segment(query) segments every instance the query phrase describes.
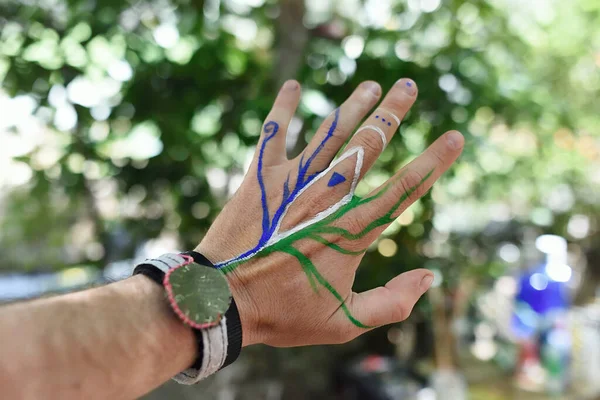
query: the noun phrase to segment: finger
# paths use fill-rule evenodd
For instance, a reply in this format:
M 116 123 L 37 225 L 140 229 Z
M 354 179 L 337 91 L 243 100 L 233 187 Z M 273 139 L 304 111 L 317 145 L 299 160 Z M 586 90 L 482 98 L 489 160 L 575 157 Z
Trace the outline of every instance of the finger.
M 397 217 L 413 203 L 424 195 L 447 169 L 451 166 L 461 153 L 464 143 L 464 137 L 457 131 L 449 131 L 439 138 L 420 155 L 399 171 L 379 189 L 385 192 L 381 196 L 383 202 L 388 204 L 391 218 Z
M 451 165 L 459 156 L 463 148 L 464 140 L 461 134 L 456 131 L 450 131 L 440 137 L 419 156 L 399 171 L 385 183 L 361 199 L 359 204 L 366 207 L 363 212 L 356 214 L 355 222 L 360 227 L 358 231 L 346 234 L 345 238 L 351 240 L 367 237 L 369 242 L 373 240 L 408 207 L 427 192 L 433 184 Z
M 322 228 L 324 233 L 336 233 L 341 235 L 340 240 L 355 241 L 365 239 L 370 243 L 409 206 L 426 193 L 437 179 L 441 176 L 460 155 L 464 142 L 462 135 L 456 131 L 449 131 L 436 140 L 426 151 L 406 166 L 381 186 L 353 204 L 350 204 L 360 173 L 364 150 L 359 147 L 352 148 L 341 155 L 332 165 L 309 184 L 310 188 L 303 194 L 305 200 L 300 201 L 296 207 L 291 207 L 283 225 L 284 229 L 290 229 L 299 223 L 298 229 L 327 217 L 342 207 L 361 207 L 361 212 L 353 213 L 351 226 L 346 224 L 347 220 L 341 224 L 354 227 L 347 229 L 338 227 Z
M 329 115 L 320 127 L 315 135 L 299 157 L 300 167 L 304 169 L 307 176 L 322 171 L 328 167 L 330 163 L 348 138 L 357 125 L 365 116 L 370 109 L 376 104 L 380 97 L 381 91 L 379 84 L 373 81 L 367 81 L 360 84 L 346 101 L 337 109 Z
M 379 287 L 360 293 L 354 293 L 347 305 L 350 311 L 362 324 L 373 327 L 399 322 L 405 320 L 410 314 L 414 306 L 419 299 L 429 288 L 433 280 L 433 275 L 430 271 L 423 269 L 417 269 L 402 274 L 392 279 L 384 286 Z M 365 332 L 364 330 L 357 332 L 359 333 Z
M 379 106 L 360 127 L 355 133 L 345 149 L 351 149 L 356 147 L 360 147 L 364 149 L 364 156 L 363 167 L 361 173 L 361 178 L 375 162 L 385 147 L 390 141 L 397 130 L 402 120 L 416 100 L 417 94 L 417 86 L 412 80 L 404 78 L 396 82 Z
M 280 90 L 270 112 L 265 120 L 262 130 L 262 137 L 257 149 L 255 156 L 260 164 L 267 166 L 277 165 L 287 160 L 286 153 L 286 135 L 288 127 L 299 103 L 301 92 L 301 88 L 298 82 L 294 80 L 287 80 Z
M 461 153 L 464 142 L 462 135 L 456 131 L 449 131 L 438 139 L 422 154 L 398 172 L 385 183 L 357 201 L 348 204 L 352 208 L 359 208 L 359 212 L 347 214 L 348 218 L 341 221 L 342 227 L 321 228 L 323 232 L 337 234 L 345 241 L 362 241 L 370 243 L 408 207 L 427 192 L 438 178 L 445 172 Z

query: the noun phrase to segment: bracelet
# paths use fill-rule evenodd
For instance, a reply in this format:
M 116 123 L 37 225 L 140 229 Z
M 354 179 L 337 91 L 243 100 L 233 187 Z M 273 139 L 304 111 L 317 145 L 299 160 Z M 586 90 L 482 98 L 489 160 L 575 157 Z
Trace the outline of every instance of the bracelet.
M 176 375 L 173 379 L 179 383 L 186 384 L 193 384 L 199 381 L 234 362 L 240 354 L 242 342 L 242 328 L 238 310 L 234 299 L 232 298 L 230 307 L 224 315 L 218 325 L 204 329 L 193 329 L 197 346 L 197 357 L 193 365 L 189 368 Z M 151 279 L 162 287 L 165 274 L 169 269 L 177 267 L 186 262 L 186 258 L 192 257 L 195 263 L 214 268 L 213 264 L 203 255 L 193 251 L 180 254 L 168 253 L 154 259 L 148 259 L 135 267 L 133 275 L 142 274 Z

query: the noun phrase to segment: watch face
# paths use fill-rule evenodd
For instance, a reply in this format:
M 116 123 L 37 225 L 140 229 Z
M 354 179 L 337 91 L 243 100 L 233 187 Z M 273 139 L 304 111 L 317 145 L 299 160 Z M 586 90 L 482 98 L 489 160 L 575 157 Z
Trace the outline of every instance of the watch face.
M 223 273 L 214 268 L 192 262 L 169 270 L 165 276 L 164 285 L 172 307 L 181 319 L 187 324 L 198 329 L 202 329 L 217 325 L 231 304 L 231 292 L 226 278 Z

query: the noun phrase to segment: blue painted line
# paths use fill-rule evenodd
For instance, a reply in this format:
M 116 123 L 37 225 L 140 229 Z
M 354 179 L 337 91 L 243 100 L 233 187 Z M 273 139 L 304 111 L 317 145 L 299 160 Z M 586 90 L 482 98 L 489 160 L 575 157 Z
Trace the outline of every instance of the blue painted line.
M 261 206 L 263 211 L 262 222 L 262 234 L 256 246 L 227 262 L 227 264 L 246 257 L 254 255 L 266 245 L 273 235 L 278 224 L 289 204 L 293 202 L 301 190 L 305 187 L 320 174 L 323 170 L 313 173 L 307 177 L 306 174 L 315 158 L 320 153 L 334 133 L 338 123 L 340 111 L 338 107 L 335 111 L 334 119 L 327 133 L 317 148 L 311 155 L 305 163 L 303 154 L 298 167 L 298 172 L 296 182 L 294 189 L 290 193 L 289 182 L 289 175 L 284 184 L 283 191 L 282 201 L 271 220 L 268 208 L 266 191 L 262 175 L 264 152 L 267 144 L 277 133 L 279 129 L 279 125 L 273 121 L 267 122 L 264 127 L 264 131 L 267 135 L 263 141 L 259 152 L 257 178 L 261 192 Z M 218 263 L 214 266 L 219 269 L 225 266 L 225 263 Z M 344 176 L 340 176 L 345 180 Z

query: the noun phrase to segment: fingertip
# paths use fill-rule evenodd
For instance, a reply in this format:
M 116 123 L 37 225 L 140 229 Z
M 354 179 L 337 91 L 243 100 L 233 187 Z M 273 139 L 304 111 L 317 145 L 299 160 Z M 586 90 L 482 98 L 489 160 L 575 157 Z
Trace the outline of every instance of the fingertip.
M 284 82 L 279 91 L 275 100 L 269 117 L 278 121 L 283 126 L 287 126 L 295 111 L 298 105 L 301 95 L 300 85 L 297 81 L 292 79 Z
M 377 97 L 379 97 L 380 96 L 382 91 L 381 87 L 377 82 L 369 80 L 362 83 L 361 85 L 364 89 L 372 94 Z
M 395 84 L 395 86 L 399 88 L 407 94 L 411 96 L 415 96 L 417 93 L 417 88 L 418 90 L 416 83 L 412 80 L 408 78 L 400 78 Z
M 416 297 L 415 301 L 428 290 L 431 286 L 435 278 L 434 273 L 426 269 L 417 269 L 404 273 L 399 276 L 403 276 L 409 280 L 407 283 L 411 288 Z
M 422 293 L 425 293 L 431 286 L 433 282 L 434 278 L 434 277 L 433 273 L 429 272 L 422 277 L 422 278 L 420 282 L 419 287 Z
M 300 89 L 300 85 L 299 82 L 293 79 L 289 80 L 287 80 L 282 87 L 282 89 L 286 90 L 290 90 L 294 91 Z
M 433 276 L 432 272 L 426 269 L 415 269 L 403 273 L 397 276 L 387 283 L 387 287 L 393 290 L 402 292 L 406 290 L 410 287 L 417 289 L 420 287 L 421 282 L 423 278 L 429 275 Z
M 461 149 L 464 145 L 464 139 L 463 135 L 459 132 L 455 130 L 451 130 L 453 131 L 449 131 L 446 135 L 446 139 L 448 144 L 453 150 L 457 150 Z

